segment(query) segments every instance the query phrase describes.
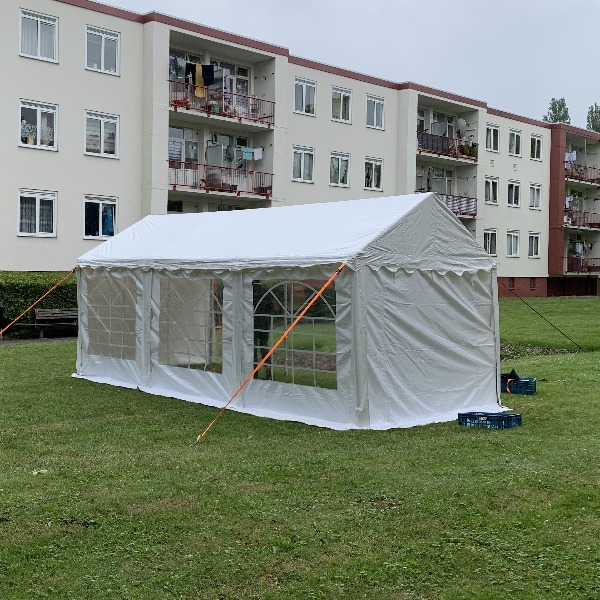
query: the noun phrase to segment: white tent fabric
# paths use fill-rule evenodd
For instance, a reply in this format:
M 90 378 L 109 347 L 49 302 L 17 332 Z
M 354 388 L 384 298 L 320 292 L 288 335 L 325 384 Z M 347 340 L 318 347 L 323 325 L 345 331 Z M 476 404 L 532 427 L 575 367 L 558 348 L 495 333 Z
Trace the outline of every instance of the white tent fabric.
M 78 259 L 80 330 L 76 376 L 219 407 L 223 406 L 254 367 L 252 281 L 261 279 L 299 281 L 327 279 L 343 261 L 347 266 L 335 281 L 335 389 L 277 381 L 251 380 L 230 407 L 241 412 L 341 429 L 356 428 L 386 429 L 456 419 L 458 412 L 474 410 L 492 412 L 504 410 L 499 404 L 499 338 L 495 263 L 434 193 L 230 212 L 149 216 Z M 169 331 L 181 332 L 169 346 L 170 357 L 183 352 L 194 302 L 210 293 L 213 277 L 222 282 L 222 309 L 221 372 L 176 367 L 177 361 L 165 359 L 165 337 Z M 177 297 L 177 311 L 166 303 Z

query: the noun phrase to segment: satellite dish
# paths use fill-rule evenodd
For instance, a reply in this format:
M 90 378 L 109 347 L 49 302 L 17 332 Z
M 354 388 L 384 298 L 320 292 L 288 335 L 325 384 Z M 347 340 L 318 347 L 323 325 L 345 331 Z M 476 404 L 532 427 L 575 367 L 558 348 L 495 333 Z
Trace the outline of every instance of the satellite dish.
M 456 122 L 456 126 L 457 132 L 459 138 L 463 138 L 465 133 L 467 124 L 464 118 L 460 117 L 459 117 Z

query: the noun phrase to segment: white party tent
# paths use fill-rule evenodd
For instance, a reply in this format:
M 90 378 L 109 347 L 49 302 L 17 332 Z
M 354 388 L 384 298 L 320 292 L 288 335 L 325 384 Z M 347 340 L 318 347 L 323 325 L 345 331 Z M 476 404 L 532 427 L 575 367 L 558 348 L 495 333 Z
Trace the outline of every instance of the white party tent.
M 496 269 L 492 259 L 434 193 L 228 212 L 149 216 L 82 256 L 77 263 L 80 324 L 76 377 L 221 407 L 230 399 L 266 351 L 260 347 L 273 345 L 314 293 L 344 262 L 346 266 L 273 355 L 269 369 L 261 369 L 229 406 L 236 411 L 339 429 L 360 428 L 383 429 L 452 420 L 463 411 L 499 412 L 499 342 Z

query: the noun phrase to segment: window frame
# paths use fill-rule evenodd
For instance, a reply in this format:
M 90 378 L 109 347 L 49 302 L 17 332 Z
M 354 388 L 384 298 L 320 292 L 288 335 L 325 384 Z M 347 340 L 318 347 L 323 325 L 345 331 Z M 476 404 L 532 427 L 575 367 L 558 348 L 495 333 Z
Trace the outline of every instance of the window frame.
M 498 231 L 497 228 L 488 228 L 483 230 L 483 247 L 486 252 L 491 256 L 497 256 L 497 235 Z M 493 245 L 494 252 L 491 252 Z M 492 245 L 492 239 L 494 240 Z
M 484 203 L 491 205 L 498 205 L 499 187 L 499 177 L 486 176 L 485 180 L 484 195 Z M 492 196 L 491 192 L 495 189 L 495 199 L 488 199 L 488 187 L 490 190 L 490 197 Z
M 506 254 L 507 258 L 519 258 L 520 254 L 520 230 L 507 230 L 507 239 Z M 513 242 L 509 242 L 509 238 L 513 240 Z
M 541 232 L 529 232 L 528 237 L 528 258 L 533 259 L 541 259 L 540 252 Z M 537 253 L 531 253 L 532 240 L 537 239 Z
M 116 197 L 95 195 L 91 194 L 84 195 L 83 208 L 83 239 L 90 240 L 106 240 L 112 238 L 117 232 L 118 206 L 118 198 Z M 89 204 L 98 204 L 99 208 L 99 235 L 86 235 L 86 205 Z M 113 219 L 113 233 L 109 235 L 103 235 L 101 231 L 102 227 L 102 209 L 104 205 L 109 205 L 114 206 Z
M 316 81 L 311 80 L 300 77 L 295 77 L 294 82 L 294 113 L 309 116 L 316 117 L 316 101 L 317 85 Z M 306 91 L 308 87 L 313 87 L 313 96 L 314 98 L 312 106 L 312 112 L 306 110 L 307 105 L 306 98 Z M 296 106 L 296 90 L 299 85 L 302 87 L 302 96 L 303 108 L 299 110 Z
M 19 22 L 19 56 L 40 60 L 47 62 L 58 64 L 59 60 L 58 49 L 58 36 L 59 18 L 36 11 L 27 9 L 21 8 Z M 37 54 L 29 54 L 23 51 L 23 18 L 29 18 L 37 21 L 37 30 L 38 34 L 37 47 Z M 55 58 L 44 57 L 40 53 L 40 38 L 39 31 L 41 22 L 45 22 L 54 27 L 54 40 L 53 49 Z
M 292 145 L 292 181 L 303 183 L 314 183 L 315 152 L 314 147 L 309 147 L 297 145 Z M 300 163 L 301 167 L 301 178 L 294 178 L 294 158 L 296 153 L 301 154 L 302 158 Z M 304 155 L 312 155 L 312 161 L 311 178 L 307 179 L 304 172 L 305 166 Z
M 521 186 L 520 181 L 514 180 L 509 180 L 507 187 L 507 206 L 514 208 L 520 208 L 520 197 L 521 199 L 520 190 Z M 512 196 L 511 193 L 511 187 L 512 189 Z
M 370 94 L 366 94 L 366 113 L 365 126 L 372 129 L 385 130 L 385 98 L 377 96 Z M 374 103 L 373 117 L 374 121 L 371 125 L 368 120 L 369 116 L 369 101 Z M 381 105 L 381 125 L 377 124 L 377 104 Z
M 509 147 L 508 151 L 510 156 L 518 157 L 522 157 L 522 130 L 510 129 L 509 132 Z M 514 138 L 514 147 L 511 152 L 511 142 Z
M 374 191 L 383 191 L 383 159 L 371 157 L 365 157 L 364 161 L 365 169 L 364 189 Z M 378 164 L 379 167 L 379 176 L 380 186 L 376 187 L 375 185 L 367 186 L 366 175 L 366 170 L 367 164 L 372 164 L 373 178 L 375 182 L 375 169 Z
M 530 183 L 529 207 L 530 210 L 541 210 L 541 184 L 534 183 Z M 532 205 L 533 196 L 537 196 L 537 206 L 534 201 Z M 534 194 L 532 196 L 532 191 Z
M 332 151 L 330 154 L 330 170 L 329 185 L 332 187 L 342 187 L 346 188 L 350 187 L 350 154 L 336 151 Z M 338 182 L 332 182 L 331 177 L 331 164 L 333 160 L 338 160 Z M 341 176 L 341 167 L 344 160 L 347 163 L 346 168 L 346 182 L 344 183 L 340 182 Z
M 58 152 L 58 104 L 29 100 L 21 98 L 19 101 L 19 130 L 18 145 L 25 148 L 30 148 Z M 37 111 L 36 122 L 36 144 L 29 144 L 22 141 L 23 137 L 34 137 L 32 136 L 23 136 L 23 119 L 21 115 L 22 108 L 34 109 Z M 49 113 L 54 115 L 53 145 L 40 144 L 41 139 L 41 116 L 43 112 Z
M 114 159 L 119 159 L 120 155 L 120 119 L 119 115 L 113 115 L 90 110 L 85 110 L 84 115 L 84 154 L 90 156 Z M 88 150 L 88 119 L 92 119 L 100 121 L 100 152 L 95 152 Z M 115 123 L 115 150 L 114 154 L 104 152 L 104 131 L 106 123 Z
M 110 30 L 100 27 L 92 25 L 86 25 L 85 44 L 85 69 L 91 71 L 98 72 L 114 76 L 120 76 L 120 52 L 121 48 L 120 39 L 120 32 Z M 90 66 L 88 60 L 88 36 L 91 34 L 101 36 L 101 63 L 99 67 Z M 115 71 L 108 70 L 104 67 L 105 59 L 106 39 L 112 39 L 116 41 Z
M 20 188 L 18 191 L 17 229 L 17 237 L 32 237 L 57 238 L 57 192 L 44 190 L 35 190 L 27 188 Z M 23 197 L 36 198 L 35 221 L 35 232 L 29 232 L 21 231 L 21 200 Z M 52 200 L 52 232 L 40 232 L 40 204 L 42 200 Z
M 542 135 L 536 134 L 531 134 L 530 143 L 530 160 L 541 161 L 542 159 L 542 142 L 543 138 Z
M 487 151 L 499 153 L 499 149 L 500 143 L 499 144 L 500 136 L 500 130 L 499 126 L 492 124 L 486 124 L 486 149 Z M 494 131 L 496 133 L 496 137 L 494 141 Z M 488 136 L 489 138 L 489 146 L 488 143 Z
M 350 124 L 352 123 L 352 90 L 345 89 L 338 86 L 332 86 L 332 94 L 331 98 L 332 102 L 331 111 L 331 120 L 335 122 Z M 340 94 L 340 117 L 334 117 L 334 106 L 333 102 L 335 93 Z M 346 119 L 342 118 L 343 112 L 343 107 L 344 97 L 348 97 L 348 118 Z

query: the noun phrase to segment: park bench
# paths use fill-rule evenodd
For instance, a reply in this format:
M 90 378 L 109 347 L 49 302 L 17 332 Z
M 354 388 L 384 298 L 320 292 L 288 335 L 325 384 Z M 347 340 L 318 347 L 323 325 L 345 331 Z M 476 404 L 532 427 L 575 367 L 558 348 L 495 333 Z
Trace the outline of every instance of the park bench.
M 35 309 L 35 327 L 40 331 L 40 338 L 44 338 L 44 331 L 48 329 L 55 330 L 62 330 L 73 329 L 77 330 L 78 324 L 78 308 L 72 308 L 68 309 Z

